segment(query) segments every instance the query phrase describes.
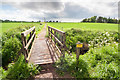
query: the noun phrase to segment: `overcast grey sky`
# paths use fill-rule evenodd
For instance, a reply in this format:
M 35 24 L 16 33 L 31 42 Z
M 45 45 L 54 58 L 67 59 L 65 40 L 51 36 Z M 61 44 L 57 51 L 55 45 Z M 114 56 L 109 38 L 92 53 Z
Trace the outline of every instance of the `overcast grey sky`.
M 0 19 L 20 20 L 30 21 L 34 20 L 35 21 L 39 20 L 43 20 L 45 16 L 46 20 L 58 20 L 64 22 L 64 21 L 71 22 L 78 22 L 82 20 L 84 18 L 88 18 L 94 16 L 100 16 L 107 17 L 118 18 L 118 2 L 119 0 L 86 0 L 53 0 L 21 0 L 22 1 L 16 0 L 2 0 L 1 4 L 0 5 L 1 6 L 0 11 Z

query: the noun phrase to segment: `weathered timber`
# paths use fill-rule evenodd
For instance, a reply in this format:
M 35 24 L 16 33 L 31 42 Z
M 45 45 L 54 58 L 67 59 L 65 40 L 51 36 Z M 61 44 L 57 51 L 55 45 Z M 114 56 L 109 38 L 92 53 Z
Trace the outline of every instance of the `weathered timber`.
M 52 43 L 53 41 L 56 46 L 57 44 L 55 43 L 57 43 L 61 44 L 55 47 L 57 48 L 59 52 L 62 52 L 60 53 L 64 56 L 62 57 L 65 57 L 65 48 L 66 50 L 65 40 L 66 36 L 65 38 L 65 32 L 59 30 L 52 27 L 48 26 L 48 37 L 51 39 Z M 59 39 L 56 35 L 57 32 L 61 37 L 61 39 Z M 54 37 L 54 42 L 53 40 Z M 59 46 L 59 47 L 58 48 L 58 46 Z
M 24 54 L 25 58 L 27 61 L 27 63 L 29 59 L 31 52 L 30 54 L 32 48 L 31 46 L 30 52 L 29 52 L 28 48 L 32 42 L 33 41 L 34 43 L 35 35 L 35 26 L 31 28 L 30 29 L 25 31 L 21 33 L 22 44 L 22 48 L 20 52 Z M 30 35 L 28 39 L 27 41 L 26 37 L 29 33 Z

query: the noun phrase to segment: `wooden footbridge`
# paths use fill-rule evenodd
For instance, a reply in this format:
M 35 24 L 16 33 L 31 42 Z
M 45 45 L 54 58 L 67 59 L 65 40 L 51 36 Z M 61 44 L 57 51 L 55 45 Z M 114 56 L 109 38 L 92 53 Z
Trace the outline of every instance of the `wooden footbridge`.
M 42 30 L 37 36 L 36 38 L 35 31 L 35 27 L 33 27 L 26 31 L 21 33 L 21 37 L 23 46 L 21 49 L 20 53 L 24 54 L 26 61 L 30 63 L 37 64 L 44 64 L 53 63 L 57 60 L 58 60 L 60 56 L 66 57 L 65 56 L 65 51 L 68 51 L 69 52 L 66 47 L 65 42 L 65 32 L 59 30 L 52 27 L 47 26 L 47 24 L 45 24 L 44 28 Z M 48 30 L 48 37 L 45 37 L 47 33 Z

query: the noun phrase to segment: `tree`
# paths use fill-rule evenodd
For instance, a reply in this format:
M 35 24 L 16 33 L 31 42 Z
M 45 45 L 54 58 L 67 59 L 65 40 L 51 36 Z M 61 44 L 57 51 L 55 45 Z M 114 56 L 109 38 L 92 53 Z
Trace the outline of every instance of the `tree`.
M 96 20 L 97 16 L 93 16 L 95 17 L 91 17 L 90 20 L 92 22 L 96 22 Z
M 117 19 L 113 19 L 113 23 L 117 23 L 119 21 Z
M 104 22 L 103 21 L 103 16 L 102 18 L 101 16 L 97 18 L 97 22 L 100 23 Z
M 51 20 L 48 22 L 53 22 Z
M 109 16 L 107 23 L 113 23 L 113 21 Z
M 85 20 L 84 18 L 82 22 L 87 22 L 87 21 L 86 17 Z
M 118 24 L 120 24 L 120 18 L 118 21 Z
M 103 23 L 107 23 L 108 19 L 104 17 L 103 19 Z

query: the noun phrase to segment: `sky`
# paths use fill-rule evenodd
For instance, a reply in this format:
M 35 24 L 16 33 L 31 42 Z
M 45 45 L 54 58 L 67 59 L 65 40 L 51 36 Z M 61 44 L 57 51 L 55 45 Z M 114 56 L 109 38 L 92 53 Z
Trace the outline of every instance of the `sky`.
M 85 18 L 89 18 L 93 16 L 101 16 L 105 17 L 118 18 L 118 4 L 119 0 L 86 0 L 1 0 L 0 3 L 0 19 L 6 20 L 5 19 L 21 21 L 36 21 L 40 20 L 43 21 L 45 19 L 49 21 L 50 20 L 57 20 L 63 22 L 79 22 L 83 19 Z

